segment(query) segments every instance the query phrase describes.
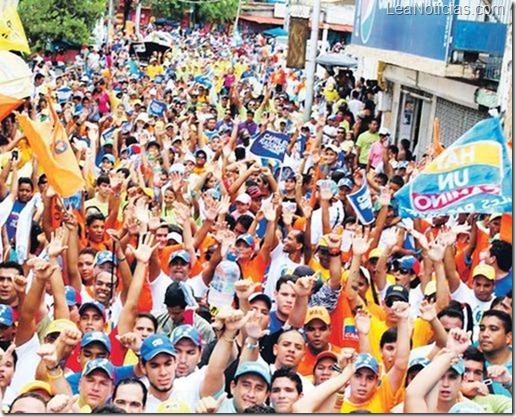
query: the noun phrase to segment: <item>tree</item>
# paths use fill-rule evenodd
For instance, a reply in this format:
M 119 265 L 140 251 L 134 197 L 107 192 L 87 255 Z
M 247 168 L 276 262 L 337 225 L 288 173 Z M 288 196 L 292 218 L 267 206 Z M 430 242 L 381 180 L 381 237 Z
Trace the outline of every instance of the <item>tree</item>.
M 200 0 L 187 2 L 180 0 L 152 0 L 152 9 L 153 13 L 162 17 L 180 20 L 184 14 L 185 9 L 192 7 L 195 11 L 195 15 L 198 16 L 199 20 L 204 23 L 209 22 L 219 22 L 224 23 L 233 20 L 236 15 L 238 3 L 239 0 Z
M 108 0 L 20 0 L 18 11 L 28 38 L 31 48 L 36 48 L 44 47 L 50 42 L 60 40 L 67 40 L 71 42 L 80 44 L 84 43 L 88 43 L 97 20 L 105 13 Z

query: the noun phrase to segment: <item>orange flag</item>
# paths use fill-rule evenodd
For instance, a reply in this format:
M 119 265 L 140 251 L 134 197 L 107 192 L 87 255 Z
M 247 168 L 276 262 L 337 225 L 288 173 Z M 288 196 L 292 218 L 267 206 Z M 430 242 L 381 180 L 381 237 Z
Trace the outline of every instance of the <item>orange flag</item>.
M 439 119 L 436 117 L 434 120 L 434 147 L 435 157 L 436 157 L 441 154 L 444 150 L 444 149 L 440 142 L 440 130 Z
M 49 184 L 55 189 L 57 193 L 63 197 L 69 197 L 75 194 L 85 186 L 85 182 L 64 128 L 59 121 L 52 104 L 50 104 L 51 120 L 43 122 L 33 121 L 25 115 L 18 115 L 18 121 L 32 148 L 37 157 L 40 165 L 47 176 Z
M 0 121 L 1 121 L 14 110 L 20 106 L 22 103 L 23 105 L 23 100 L 20 100 L 13 97 L 7 96 L 0 94 Z
M 503 213 L 502 216 L 500 227 L 500 236 L 501 240 L 503 240 L 511 244 L 512 246 L 512 213 Z

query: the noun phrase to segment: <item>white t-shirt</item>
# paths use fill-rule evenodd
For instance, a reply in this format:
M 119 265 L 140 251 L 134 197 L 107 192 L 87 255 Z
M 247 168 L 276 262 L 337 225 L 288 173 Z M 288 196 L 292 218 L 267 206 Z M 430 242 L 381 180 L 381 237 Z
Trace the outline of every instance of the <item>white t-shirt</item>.
M 266 276 L 266 281 L 263 292 L 273 300 L 273 295 L 277 282 L 281 276 L 288 273 L 292 273 L 295 268 L 302 264 L 294 262 L 290 259 L 289 254 L 283 251 L 283 243 L 280 242 L 271 253 L 271 260 L 268 272 Z
M 165 310 L 164 300 L 164 296 L 168 287 L 173 281 L 168 275 L 167 276 L 162 270 L 160 274 L 153 282 L 150 282 L 150 286 L 153 303 L 152 311 L 161 311 Z M 185 283 L 192 289 L 194 297 L 201 298 L 207 293 L 208 289 L 203 280 L 201 274 L 186 280 Z
M 33 337 L 28 341 L 22 345 L 15 348 L 15 351 L 17 355 L 17 364 L 10 387 L 17 394 L 24 385 L 35 380 L 35 378 L 37 367 L 40 361 L 40 358 L 37 354 L 40 344 L 37 333 L 34 333 Z
M 320 208 L 313 212 L 312 216 L 311 227 L 311 243 L 316 246 L 323 235 L 322 216 L 322 209 Z M 330 226 L 333 230 L 337 225 L 342 224 L 345 217 L 344 207 L 342 203 L 339 199 L 337 202 L 332 203 L 329 209 L 329 218 Z

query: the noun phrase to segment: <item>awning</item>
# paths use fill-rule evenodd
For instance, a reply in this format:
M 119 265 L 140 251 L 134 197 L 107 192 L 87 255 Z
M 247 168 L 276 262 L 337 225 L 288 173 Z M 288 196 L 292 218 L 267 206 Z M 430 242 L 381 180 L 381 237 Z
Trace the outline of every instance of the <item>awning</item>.
M 266 16 L 256 15 L 240 15 L 239 19 L 248 21 L 260 24 L 265 24 L 283 26 L 284 24 L 284 18 L 278 18 Z M 329 29 L 334 31 L 343 32 L 347 32 L 352 33 L 353 29 L 352 25 L 332 24 L 327 24 Z M 323 22 L 319 24 L 321 31 L 326 23 Z M 311 27 L 311 24 L 308 25 Z
M 22 99 L 31 95 L 33 88 L 33 75 L 31 70 L 22 58 L 15 54 L 4 50 L 0 50 L 0 94 L 1 94 L 19 99 Z
M 284 28 L 279 27 L 271 29 L 267 30 L 266 30 L 262 33 L 265 35 L 276 37 L 288 36 L 288 32 L 283 29 Z

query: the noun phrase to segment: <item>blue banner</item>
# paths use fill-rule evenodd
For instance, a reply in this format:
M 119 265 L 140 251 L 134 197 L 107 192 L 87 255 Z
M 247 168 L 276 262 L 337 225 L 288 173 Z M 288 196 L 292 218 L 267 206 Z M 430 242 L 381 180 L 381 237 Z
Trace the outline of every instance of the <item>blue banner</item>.
M 101 135 L 101 146 L 108 144 L 113 144 L 114 140 L 114 132 L 116 128 L 117 127 L 111 127 L 103 131 L 103 133 Z
M 357 217 L 361 224 L 366 225 L 371 224 L 375 220 L 372 201 L 369 188 L 368 188 L 366 179 L 364 178 L 363 184 L 361 188 L 352 194 L 348 194 L 346 197 L 354 209 L 356 213 Z
M 355 18 L 351 43 L 388 51 L 395 51 L 424 57 L 441 61 L 446 61 L 448 56 L 448 47 L 454 14 L 461 10 L 454 0 L 442 0 L 438 2 L 410 0 L 401 2 L 390 0 L 357 0 L 355 8 Z
M 154 100 L 152 100 L 149 105 L 148 112 L 151 116 L 152 115 L 159 117 L 162 117 L 164 114 L 167 108 L 167 104 L 165 102 Z
M 399 214 L 403 217 L 431 217 L 461 213 L 512 213 L 512 166 L 507 145 L 501 127 L 499 118 L 490 118 L 475 125 L 442 153 L 411 181 L 394 195 L 399 207 Z
M 251 145 L 250 152 L 259 157 L 274 159 L 283 162 L 288 145 L 290 142 L 290 137 L 287 135 L 282 133 L 270 131 L 267 130 L 256 137 Z

